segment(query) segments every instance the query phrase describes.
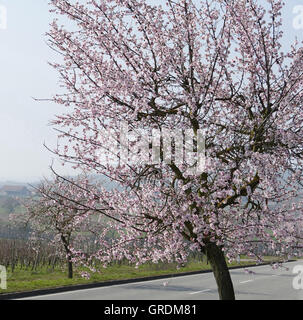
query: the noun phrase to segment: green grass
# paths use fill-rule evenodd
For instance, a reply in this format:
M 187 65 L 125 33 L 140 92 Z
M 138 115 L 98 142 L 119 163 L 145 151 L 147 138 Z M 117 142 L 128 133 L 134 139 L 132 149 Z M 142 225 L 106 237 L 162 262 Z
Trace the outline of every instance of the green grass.
M 176 270 L 176 264 L 166 264 L 162 263 L 158 264 L 150 264 L 142 265 L 137 269 L 133 266 L 123 264 L 121 265 L 115 264 L 107 268 L 102 268 L 94 273 L 90 273 L 92 277 L 88 280 L 81 277 L 80 270 L 75 270 L 74 279 L 68 279 L 66 270 L 57 269 L 53 270 L 46 268 L 40 268 L 36 271 L 26 270 L 17 267 L 12 274 L 11 269 L 8 269 L 7 282 L 7 290 L 0 290 L 0 294 L 5 293 L 31 291 L 33 290 L 51 288 L 66 286 L 92 283 L 116 280 L 129 279 L 152 276 L 163 275 L 167 275 L 175 273 L 179 273 L 204 270 L 210 270 L 210 265 L 203 261 L 191 261 L 186 266 Z M 243 261 L 238 264 L 235 262 L 228 265 L 231 266 L 254 264 L 254 262 Z

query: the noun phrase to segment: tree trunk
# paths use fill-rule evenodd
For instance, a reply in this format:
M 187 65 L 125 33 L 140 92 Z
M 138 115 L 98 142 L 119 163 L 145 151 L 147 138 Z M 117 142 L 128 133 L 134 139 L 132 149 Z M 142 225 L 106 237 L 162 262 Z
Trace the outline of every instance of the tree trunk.
M 73 266 L 71 253 L 68 247 L 66 245 L 65 248 L 67 254 L 67 258 L 68 272 L 68 278 L 71 279 L 73 278 Z
M 66 238 L 65 236 L 61 235 L 61 239 L 64 245 L 65 250 L 67 255 L 68 275 L 68 278 L 71 279 L 73 278 L 73 270 L 72 257 L 71 252 L 69 248 L 69 242 Z
M 222 249 L 213 243 L 206 244 L 205 250 L 207 258 L 211 265 L 218 288 L 218 291 L 220 300 L 235 300 L 235 297 L 233 285 L 224 255 Z
M 73 278 L 73 265 L 71 260 L 71 256 L 68 256 L 68 278 L 71 279 Z

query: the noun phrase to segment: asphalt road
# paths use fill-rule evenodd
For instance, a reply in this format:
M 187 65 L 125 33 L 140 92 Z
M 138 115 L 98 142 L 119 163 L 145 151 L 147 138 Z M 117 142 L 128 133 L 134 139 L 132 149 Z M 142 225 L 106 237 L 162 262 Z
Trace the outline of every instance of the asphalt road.
M 156 280 L 97 288 L 53 294 L 21 299 L 19 300 L 218 300 L 218 295 L 215 280 L 212 273 L 201 274 Z M 284 264 L 284 268 L 273 270 L 271 266 L 267 265 L 247 268 L 247 270 L 240 269 L 231 270 L 231 276 L 233 281 L 237 300 L 303 300 L 303 289 L 293 289 L 293 280 L 298 275 L 293 273 L 294 266 L 299 265 L 303 266 L 303 260 Z M 247 273 L 248 269 L 254 273 Z

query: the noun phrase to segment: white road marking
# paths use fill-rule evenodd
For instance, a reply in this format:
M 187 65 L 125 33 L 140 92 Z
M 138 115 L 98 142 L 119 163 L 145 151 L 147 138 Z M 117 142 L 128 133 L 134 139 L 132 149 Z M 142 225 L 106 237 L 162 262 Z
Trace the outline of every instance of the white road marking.
M 245 281 L 241 281 L 240 284 L 251 282 L 254 280 L 247 280 Z
M 206 292 L 211 291 L 211 289 L 206 289 L 204 290 L 190 293 L 189 294 L 193 295 L 194 294 Z

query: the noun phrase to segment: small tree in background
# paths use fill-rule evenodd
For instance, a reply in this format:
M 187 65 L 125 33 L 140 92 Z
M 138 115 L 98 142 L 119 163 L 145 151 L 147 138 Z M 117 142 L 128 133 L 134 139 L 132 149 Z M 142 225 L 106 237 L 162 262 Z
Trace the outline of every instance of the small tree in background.
M 46 241 L 53 245 L 57 248 L 59 254 L 66 256 L 68 269 L 68 278 L 73 278 L 73 267 L 74 255 L 82 253 L 82 259 L 90 243 L 94 242 L 94 236 L 97 226 L 99 227 L 98 232 L 102 230 L 96 216 L 86 207 L 87 199 L 87 193 L 81 187 L 92 190 L 93 189 L 88 187 L 88 182 L 87 178 L 80 177 L 67 181 L 63 178 L 59 179 L 58 177 L 53 180 L 46 180 L 35 188 L 36 193 L 34 198 L 27 201 L 26 206 L 27 211 L 25 215 L 22 215 L 22 220 L 30 225 L 32 230 L 31 237 L 32 243 L 37 242 Z M 72 184 L 77 182 L 77 187 Z
M 110 218 L 109 227 L 115 229 L 120 237 L 108 243 L 102 234 L 100 241 L 104 249 L 94 256 L 105 262 L 126 258 L 139 264 L 148 261 L 185 261 L 191 250 L 198 250 L 206 254 L 212 267 L 221 299 L 235 299 L 234 291 L 225 258 L 234 259 L 241 253 L 252 255 L 259 260 L 260 245 L 270 248 L 278 254 L 291 253 L 293 245 L 297 240 L 296 226 L 302 219 L 302 202 L 299 198 L 302 190 L 303 120 L 302 104 L 303 94 L 303 50 L 297 43 L 286 52 L 281 49 L 281 11 L 284 4 L 279 0 L 269 0 L 263 5 L 254 0 L 217 0 L 211 1 L 169 0 L 161 6 L 142 0 L 83 1 L 53 0 L 52 10 L 70 20 L 65 26 L 54 19 L 49 34 L 50 46 L 63 55 L 63 62 L 53 64 L 60 74 L 66 94 L 55 96 L 53 100 L 67 108 L 66 114 L 57 117 L 53 124 L 65 140 L 64 147 L 54 150 L 63 160 L 73 162 L 75 167 L 106 175 L 121 184 L 123 189 L 95 195 L 87 189 L 90 201 L 88 205 L 92 211 L 102 204 L 103 214 Z M 112 151 L 111 144 L 116 143 L 121 145 L 126 142 L 121 137 L 121 122 L 127 123 L 130 131 L 160 129 L 162 136 L 159 147 L 165 143 L 165 132 L 190 130 L 193 134 L 193 151 L 197 151 L 198 130 L 204 129 L 207 157 L 204 169 L 195 175 L 188 171 L 198 163 L 182 161 L 176 155 L 177 139 L 171 143 L 173 156 L 168 162 L 160 151 L 160 161 L 126 161 L 121 147 L 118 152 Z M 156 144 L 150 139 L 146 156 L 151 160 L 152 149 Z M 116 161 L 104 161 L 109 153 Z M 133 150 L 130 142 L 126 149 Z M 78 197 L 76 192 L 71 197 Z

